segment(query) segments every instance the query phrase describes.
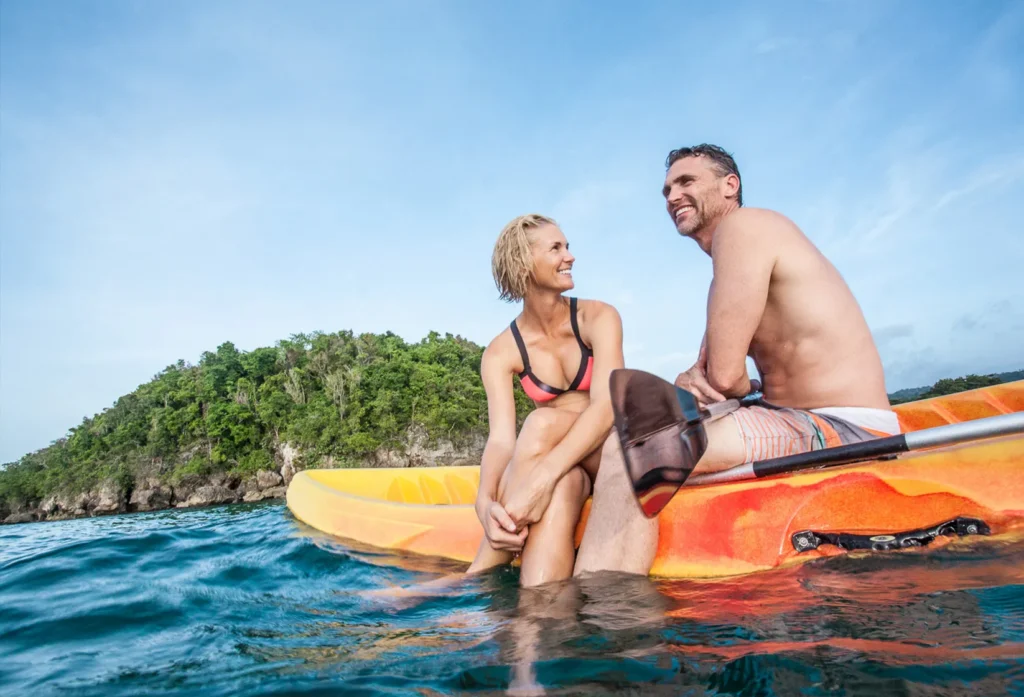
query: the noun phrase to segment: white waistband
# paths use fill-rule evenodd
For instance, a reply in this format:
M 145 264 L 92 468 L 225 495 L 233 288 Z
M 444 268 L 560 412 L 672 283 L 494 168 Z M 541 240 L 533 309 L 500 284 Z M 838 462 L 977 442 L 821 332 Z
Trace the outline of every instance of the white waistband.
M 827 408 L 810 409 L 812 412 L 839 418 L 860 427 L 895 435 L 900 433 L 901 429 L 897 415 L 894 411 L 874 408 L 858 407 L 833 407 Z

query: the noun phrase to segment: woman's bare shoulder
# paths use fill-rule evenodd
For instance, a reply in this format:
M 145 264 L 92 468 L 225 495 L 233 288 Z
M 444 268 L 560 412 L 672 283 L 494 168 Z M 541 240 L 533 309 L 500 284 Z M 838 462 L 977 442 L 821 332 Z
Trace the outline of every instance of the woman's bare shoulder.
M 601 321 L 605 320 L 620 321 L 619 313 L 613 305 L 604 301 L 593 299 L 584 299 L 580 298 L 578 301 L 578 315 L 581 322 L 592 321 Z
M 501 372 L 515 372 L 516 363 L 521 363 L 515 341 L 510 328 L 507 327 L 492 339 L 484 349 L 482 358 L 481 369 L 491 369 Z

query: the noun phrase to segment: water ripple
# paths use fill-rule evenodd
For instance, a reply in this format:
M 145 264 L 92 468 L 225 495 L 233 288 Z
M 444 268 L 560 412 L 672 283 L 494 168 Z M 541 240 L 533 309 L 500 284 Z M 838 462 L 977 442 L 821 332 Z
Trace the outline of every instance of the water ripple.
M 263 503 L 198 510 L 181 510 L 0 528 L 0 679 L 9 694 L 25 688 L 37 695 L 405 695 L 504 694 L 512 687 L 542 687 L 550 695 L 645 695 L 1024 694 L 1024 541 L 981 540 L 915 553 L 849 555 L 772 573 L 715 581 L 658 580 L 604 573 L 539 590 L 520 592 L 515 571 L 505 570 L 455 583 L 448 593 L 414 603 L 385 601 L 364 592 L 429 580 L 460 569 L 458 564 L 345 546 L 296 522 L 281 504 Z

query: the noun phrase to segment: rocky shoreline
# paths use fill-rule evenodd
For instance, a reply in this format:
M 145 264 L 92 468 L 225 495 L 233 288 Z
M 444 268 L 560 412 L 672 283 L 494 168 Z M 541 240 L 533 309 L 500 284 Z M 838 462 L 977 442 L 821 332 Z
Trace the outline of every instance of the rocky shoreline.
M 305 468 L 301 452 L 293 444 L 281 443 L 274 446 L 275 470 L 263 470 L 245 478 L 229 473 L 218 473 L 206 476 L 190 475 L 173 482 L 161 476 L 139 476 L 128 488 L 111 480 L 104 481 L 96 488 L 83 492 L 50 494 L 35 505 L 21 505 L 10 508 L 0 499 L 0 524 L 10 524 L 61 520 L 138 512 L 250 502 L 284 498 L 289 483 L 296 472 Z M 412 428 L 407 435 L 407 443 L 400 451 L 381 449 L 361 464 L 366 467 L 406 467 L 479 464 L 485 439 L 481 437 L 459 446 L 450 442 L 430 443 L 424 430 Z M 328 468 L 337 466 L 331 457 L 320 466 Z
M 154 478 L 146 478 L 127 492 L 109 479 L 93 490 L 76 493 L 56 493 L 44 498 L 36 507 L 24 507 L 8 512 L 0 521 L 5 524 L 51 521 L 178 508 L 187 508 L 284 498 L 289 483 L 294 472 L 292 468 L 283 468 L 285 472 L 263 471 L 245 479 L 226 473 L 220 473 L 207 477 L 191 476 L 173 484 Z

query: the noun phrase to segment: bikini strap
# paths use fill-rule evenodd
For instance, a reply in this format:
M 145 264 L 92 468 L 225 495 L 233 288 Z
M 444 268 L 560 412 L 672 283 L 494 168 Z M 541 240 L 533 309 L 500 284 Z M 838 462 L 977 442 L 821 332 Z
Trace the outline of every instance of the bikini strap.
M 591 350 L 583 341 L 579 330 L 577 318 L 577 297 L 570 297 L 570 314 L 571 326 L 575 336 L 583 352 L 584 358 L 592 354 Z
M 582 352 L 580 365 L 577 374 L 568 389 L 571 391 L 579 387 L 586 374 L 588 367 L 589 359 L 592 355 L 591 349 L 584 343 L 580 334 L 577 319 L 577 298 L 573 297 L 570 300 L 570 315 L 572 328 Z
M 527 350 L 516 323 L 514 319 L 510 324 L 510 328 L 522 358 L 524 367 L 522 374 L 526 374 L 530 372 L 530 367 Z

